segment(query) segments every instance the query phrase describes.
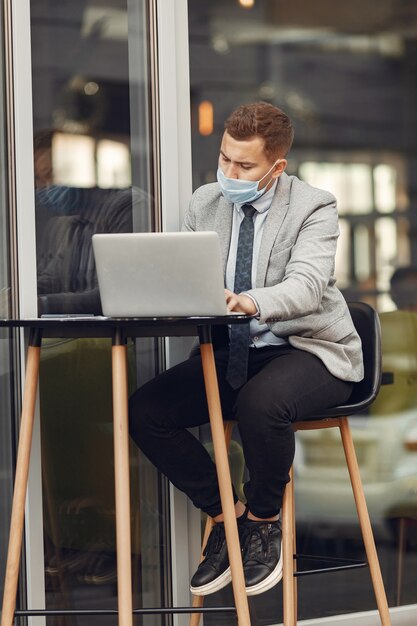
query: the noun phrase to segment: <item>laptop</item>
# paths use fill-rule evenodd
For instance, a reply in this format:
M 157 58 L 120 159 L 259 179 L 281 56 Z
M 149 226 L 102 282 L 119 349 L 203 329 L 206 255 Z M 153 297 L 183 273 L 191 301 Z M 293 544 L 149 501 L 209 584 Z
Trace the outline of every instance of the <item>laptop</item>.
M 214 232 L 174 232 L 163 233 L 94 234 L 92 238 L 103 314 L 109 317 L 209 316 L 228 315 L 224 292 L 224 283 L 218 235 Z

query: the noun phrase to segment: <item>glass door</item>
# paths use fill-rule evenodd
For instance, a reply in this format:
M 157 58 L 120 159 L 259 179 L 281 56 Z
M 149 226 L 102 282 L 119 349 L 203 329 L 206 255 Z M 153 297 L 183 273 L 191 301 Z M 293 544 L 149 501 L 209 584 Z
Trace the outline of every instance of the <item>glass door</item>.
M 153 50 L 150 38 L 152 18 L 146 0 L 60 0 L 30 0 L 33 101 L 33 126 L 38 314 L 101 313 L 91 241 L 92 234 L 158 230 L 160 219 L 155 201 L 153 103 L 150 74 Z M 40 393 L 46 608 L 116 608 L 115 525 L 110 346 L 108 340 L 85 340 L 45 341 L 41 367 Z M 166 483 L 133 446 L 131 450 L 132 556 L 134 607 L 169 605 L 169 544 Z M 143 339 L 129 345 L 129 367 L 131 391 L 157 373 L 161 359 L 157 342 Z M 116 618 L 90 617 L 50 618 L 47 623 L 73 625 L 116 624 Z M 170 618 L 153 616 L 135 619 L 137 624 L 166 624 Z

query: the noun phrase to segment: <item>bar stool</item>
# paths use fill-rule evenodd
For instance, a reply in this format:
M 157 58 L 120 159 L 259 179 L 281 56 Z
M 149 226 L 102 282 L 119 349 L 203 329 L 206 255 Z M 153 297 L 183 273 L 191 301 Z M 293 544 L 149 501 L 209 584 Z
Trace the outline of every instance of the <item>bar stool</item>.
M 362 413 L 373 401 L 378 393 L 381 383 L 381 344 L 379 319 L 373 308 L 362 302 L 349 303 L 349 309 L 356 329 L 362 341 L 365 374 L 363 380 L 355 385 L 350 399 L 347 404 L 325 410 L 319 415 L 313 415 L 294 425 L 294 430 L 313 430 L 338 427 L 340 432 L 364 544 L 373 587 L 382 626 L 392 626 L 378 558 L 355 451 L 347 416 Z M 297 571 L 297 560 L 303 556 L 296 553 L 296 545 L 293 468 L 290 470 L 290 480 L 285 489 L 282 509 L 283 561 L 283 626 L 297 626 L 297 576 L 302 573 Z M 213 524 L 212 520 L 208 517 L 203 540 L 203 550 Z M 316 572 L 328 570 L 357 567 L 351 563 L 329 568 L 322 568 Z M 226 441 L 231 439 L 233 423 L 225 423 Z M 194 613 L 190 619 L 190 626 L 199 626 L 200 614 Z M 199 607 L 203 606 L 203 598 L 195 595 L 192 606 Z

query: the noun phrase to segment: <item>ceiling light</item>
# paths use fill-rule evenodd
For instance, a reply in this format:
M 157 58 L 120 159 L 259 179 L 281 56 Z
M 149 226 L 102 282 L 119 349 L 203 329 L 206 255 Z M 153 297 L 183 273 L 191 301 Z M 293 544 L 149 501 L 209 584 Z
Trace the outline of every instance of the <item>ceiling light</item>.
M 210 135 L 213 133 L 214 123 L 214 117 L 213 106 L 210 101 L 206 100 L 201 102 L 198 107 L 198 121 L 199 133 L 204 136 Z
M 249 9 L 253 7 L 255 3 L 255 0 L 238 0 L 239 5 L 243 8 L 245 8 Z
M 84 85 L 84 93 L 89 96 L 95 95 L 99 90 L 99 86 L 96 82 L 92 81 L 88 82 Z

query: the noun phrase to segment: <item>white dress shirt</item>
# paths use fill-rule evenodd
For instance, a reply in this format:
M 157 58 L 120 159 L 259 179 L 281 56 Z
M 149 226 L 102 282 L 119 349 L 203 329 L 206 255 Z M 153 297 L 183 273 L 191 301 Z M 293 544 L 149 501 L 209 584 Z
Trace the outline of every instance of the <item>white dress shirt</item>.
M 271 203 L 278 183 L 278 178 L 271 188 L 255 202 L 249 203 L 257 210 L 253 216 L 254 224 L 254 239 L 253 246 L 251 288 L 256 288 L 256 276 L 259 253 L 263 232 Z M 234 284 L 237 250 L 240 225 L 244 218 L 244 214 L 242 208 L 242 204 L 234 204 L 233 209 L 233 217 L 231 238 L 226 268 L 226 286 L 230 291 L 234 292 Z M 251 341 L 250 346 L 258 348 L 270 345 L 276 345 L 287 344 L 286 340 L 275 335 L 271 332 L 266 324 L 261 324 L 254 318 L 250 323 L 250 333 Z

